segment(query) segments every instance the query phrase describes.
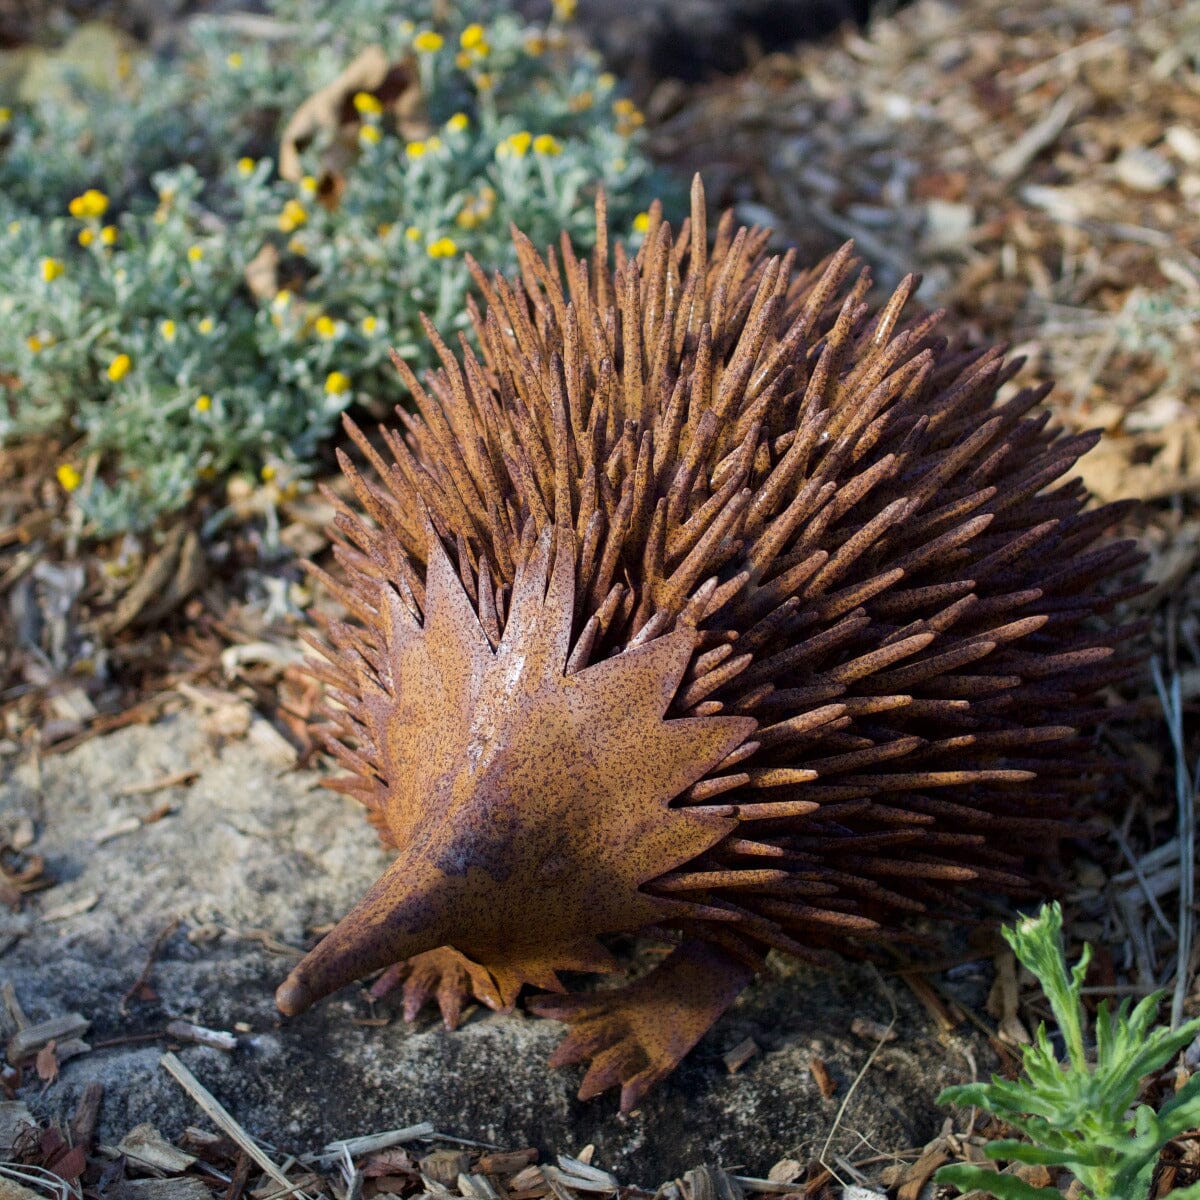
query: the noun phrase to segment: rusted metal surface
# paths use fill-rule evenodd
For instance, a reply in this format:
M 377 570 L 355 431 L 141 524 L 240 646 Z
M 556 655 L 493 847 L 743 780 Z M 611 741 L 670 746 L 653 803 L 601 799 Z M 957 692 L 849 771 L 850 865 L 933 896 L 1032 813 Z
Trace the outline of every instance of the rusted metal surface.
M 329 687 L 327 744 L 350 773 L 335 786 L 361 800 L 397 860 L 279 989 L 280 1009 L 295 1014 L 334 989 L 384 967 L 383 987 L 405 980 L 407 1012 L 435 993 L 450 1024 L 470 994 L 495 1008 L 512 1005 L 525 984 L 561 993 L 558 970 L 613 970 L 603 934 L 668 931 L 681 943 L 657 968 L 625 988 L 533 1002 L 572 1027 L 555 1061 L 592 1060 L 581 1096 L 620 1084 L 625 1110 L 671 1069 L 743 988 L 770 947 L 818 959 L 898 936 L 905 915 L 970 916 L 972 888 L 1033 895 L 1092 803 L 1098 692 L 1131 672 L 1130 637 L 1109 616 L 1139 558 L 1131 544 L 1105 540 L 1117 508 L 1085 509 L 1086 490 L 1068 475 L 1093 438 L 1055 433 L 1037 409 L 1041 391 L 996 395 L 1013 370 L 998 351 L 960 351 L 936 334 L 937 315 L 901 321 L 911 279 L 875 314 L 848 246 L 810 273 L 764 253 L 768 234 L 722 222 L 710 251 L 698 181 L 690 218 L 676 236 L 656 213 L 634 258 L 604 237 L 587 265 L 563 247 L 546 259 L 520 238 L 521 284 L 475 274 L 486 307 L 471 311 L 483 356 L 455 355 L 429 330 L 444 364 L 423 387 L 399 361 L 418 411 L 384 434 L 391 464 L 349 425 L 377 480 L 342 462 L 362 511 L 333 496 L 342 582 L 316 572 L 352 619 L 327 621 L 317 673 Z

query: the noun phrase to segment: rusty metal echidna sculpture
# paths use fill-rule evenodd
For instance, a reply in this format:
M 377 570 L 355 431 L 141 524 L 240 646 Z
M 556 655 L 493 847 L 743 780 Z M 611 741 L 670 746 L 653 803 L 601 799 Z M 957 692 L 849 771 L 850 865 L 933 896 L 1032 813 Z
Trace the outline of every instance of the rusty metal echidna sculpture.
M 329 623 L 320 674 L 331 687 L 332 751 L 351 774 L 335 786 L 361 800 L 396 861 L 350 913 L 297 967 L 276 995 L 282 1012 L 294 1015 L 337 987 L 385 967 L 377 995 L 403 981 L 408 1017 L 435 993 L 450 1026 L 468 998 L 507 1008 L 525 985 L 547 990 L 531 1007 L 571 1025 L 554 1063 L 591 1059 L 581 1098 L 618 1084 L 626 1111 L 678 1062 L 747 984 L 769 947 L 818 959 L 893 935 L 906 915 L 970 916 L 965 888 L 1030 895 L 1030 856 L 1050 859 L 1087 804 L 1098 691 L 1130 670 L 1109 614 L 1136 550 L 1104 539 L 1113 509 L 1086 509 L 1083 485 L 1063 478 L 1095 438 L 1050 431 L 1036 390 L 996 399 L 1013 370 L 997 351 L 957 353 L 934 335 L 935 315 L 900 324 L 912 278 L 873 316 L 847 246 L 816 272 L 794 275 L 793 256 L 765 257 L 766 234 L 722 221 L 710 252 L 700 183 L 678 236 L 654 212 L 641 250 L 610 265 L 602 203 L 591 265 L 563 248 L 543 259 L 519 233 L 520 284 L 474 272 L 487 307 L 470 309 L 483 361 L 464 343 L 460 359 L 426 326 L 443 364 L 424 387 L 397 361 L 419 411 L 383 433 L 394 462 L 387 464 L 353 424 L 347 427 L 383 487 L 341 462 L 365 515 L 338 501 L 336 553 L 349 584 L 321 576 L 355 620 Z M 636 930 L 678 943 L 661 964 L 625 988 L 565 996 L 556 972 L 613 970 L 603 936 Z

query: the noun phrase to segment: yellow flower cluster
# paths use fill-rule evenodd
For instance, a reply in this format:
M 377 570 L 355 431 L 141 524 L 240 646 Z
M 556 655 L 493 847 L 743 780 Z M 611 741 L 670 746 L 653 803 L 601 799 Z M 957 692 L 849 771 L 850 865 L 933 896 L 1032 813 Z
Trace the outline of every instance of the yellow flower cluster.
M 465 131 L 469 126 L 470 122 L 468 116 L 462 112 L 457 112 L 446 121 L 446 129 L 453 133 L 459 133 Z
M 477 195 L 468 195 L 455 219 L 459 227 L 468 230 L 475 229 L 490 218 L 494 210 L 497 196 L 492 186 L 484 185 Z
M 57 467 L 56 476 L 58 481 L 65 491 L 71 492 L 77 489 L 82 481 L 82 477 L 80 473 L 73 465 L 65 463 Z
M 331 339 L 337 335 L 338 331 L 338 323 L 333 318 L 323 314 L 316 319 L 313 327 L 318 336 L 326 340 Z
M 40 273 L 43 280 L 48 283 L 52 282 L 61 276 L 65 270 L 65 266 L 61 259 L 50 257 L 43 257 L 40 263 Z
M 577 7 L 577 0 L 552 0 L 555 19 L 562 21 L 570 21 L 575 15 Z
M 120 353 L 112 359 L 106 370 L 107 377 L 114 383 L 118 382 L 126 376 L 132 367 L 132 361 L 129 355 L 125 353 Z
M 168 318 L 160 322 L 159 330 L 161 335 L 166 342 L 170 343 L 174 342 L 177 332 L 176 322 Z
M 523 157 L 528 153 L 533 141 L 532 134 L 527 131 L 520 131 L 507 136 L 496 148 L 496 158 Z
M 307 210 L 298 200 L 289 199 L 285 204 L 278 218 L 278 227 L 282 232 L 290 233 L 305 223 L 308 218 Z
M 627 98 L 619 98 L 612 103 L 612 110 L 617 117 L 617 131 L 619 135 L 627 137 L 645 123 L 645 118 L 633 101 Z
M 549 134 L 541 134 L 533 139 L 532 147 L 536 154 L 551 157 L 560 155 L 563 149 L 562 144 L 558 139 Z
M 487 40 L 485 28 L 477 23 L 472 23 L 463 30 L 460 36 L 461 50 L 456 54 L 455 63 L 460 70 L 466 70 L 476 62 L 486 58 L 490 53 L 491 47 Z
M 197 397 L 194 406 L 197 412 L 206 413 L 211 410 L 212 402 L 211 397 L 207 394 L 202 394 Z
M 379 323 L 378 319 L 372 315 L 368 315 L 363 317 L 360 323 L 360 329 L 365 335 L 370 336 L 376 333 Z
M 187 251 L 187 257 L 190 262 L 197 263 L 203 259 L 204 255 L 203 247 L 197 244 L 192 244 Z
M 413 38 L 413 45 L 416 50 L 426 53 L 434 53 L 440 50 L 444 44 L 444 38 L 439 34 L 430 30 L 422 30 Z
M 71 215 L 79 219 L 100 218 L 107 210 L 109 202 L 108 197 L 102 192 L 91 187 L 81 194 L 76 196 L 69 202 L 68 209 Z
M 349 391 L 351 386 L 351 381 L 345 373 L 335 370 L 327 375 L 324 386 L 325 392 L 330 395 L 342 395 Z
M 568 108 L 571 112 L 578 113 L 591 109 L 594 103 L 594 98 L 593 93 L 589 90 L 584 90 L 569 96 L 567 104 Z
M 255 170 L 256 164 L 255 160 L 247 156 L 242 156 L 237 163 L 237 169 L 240 174 L 244 176 L 249 176 Z
M 406 145 L 406 153 L 409 158 L 415 160 L 421 158 L 427 154 L 439 151 L 444 143 L 436 135 L 424 140 L 418 140 L 410 142 Z
M 375 125 L 368 124 L 361 127 L 359 133 L 359 137 L 361 142 L 372 145 L 376 145 L 380 142 L 382 135 L 380 129 Z
M 458 252 L 458 246 L 451 238 L 444 236 L 432 241 L 425 250 L 430 258 L 438 259 L 454 257 Z
M 379 116 L 383 110 L 383 106 L 380 100 L 374 94 L 364 91 L 357 91 L 353 97 L 353 103 L 356 110 L 361 116 Z

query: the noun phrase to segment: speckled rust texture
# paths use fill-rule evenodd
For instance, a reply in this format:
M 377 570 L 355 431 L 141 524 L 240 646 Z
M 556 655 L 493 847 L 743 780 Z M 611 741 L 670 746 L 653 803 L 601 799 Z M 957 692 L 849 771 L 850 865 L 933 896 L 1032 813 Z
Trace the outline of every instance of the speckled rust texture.
M 383 433 L 390 463 L 349 423 L 376 481 L 341 460 L 362 510 L 334 498 L 341 582 L 316 572 L 350 617 L 327 622 L 316 672 L 329 687 L 327 745 L 350 773 L 335 785 L 362 801 L 396 861 L 359 904 L 298 966 L 277 994 L 282 1011 L 294 1014 L 341 985 L 381 969 L 376 995 L 403 982 L 406 1016 L 435 994 L 450 1025 L 470 997 L 508 1008 L 526 984 L 546 990 L 529 1007 L 571 1023 L 555 1062 L 591 1059 L 581 1096 L 619 1084 L 626 1110 L 681 1059 L 748 981 L 770 947 L 818 959 L 899 935 L 904 916 L 970 917 L 973 890 L 1035 895 L 1063 836 L 1080 832 L 1095 793 L 1097 693 L 1133 670 L 1128 636 L 1110 618 L 1138 559 L 1130 544 L 1105 539 L 1117 511 L 1092 507 L 1070 468 L 1095 439 L 1051 431 L 1035 390 L 997 394 L 1014 372 L 997 350 L 961 351 L 936 334 L 937 314 L 900 322 L 914 279 L 873 314 L 848 246 L 810 273 L 764 253 L 768 235 L 723 221 L 709 250 L 700 183 L 678 236 L 655 210 L 637 256 L 609 249 L 600 202 L 597 246 L 589 264 L 563 245 L 543 258 L 519 234 L 520 283 L 472 269 L 486 307 L 470 309 L 479 348 L 454 353 L 426 326 L 443 364 L 422 386 L 397 359 L 417 408 Z M 566 997 L 557 971 L 614 971 L 604 934 L 650 932 L 677 944 L 657 968 L 625 987 Z

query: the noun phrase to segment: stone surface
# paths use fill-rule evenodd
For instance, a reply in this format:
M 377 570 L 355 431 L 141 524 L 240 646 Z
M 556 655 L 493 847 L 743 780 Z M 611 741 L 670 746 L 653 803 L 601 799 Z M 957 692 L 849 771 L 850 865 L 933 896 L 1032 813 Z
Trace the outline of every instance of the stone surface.
M 923 1144 L 944 1118 L 932 1101 L 942 1085 L 970 1077 L 969 1053 L 985 1071 L 991 1059 L 975 1041 L 940 1043 L 934 1024 L 903 987 L 864 966 L 823 974 L 782 961 L 748 990 L 675 1074 L 651 1093 L 640 1112 L 622 1120 L 614 1093 L 584 1104 L 574 1098 L 581 1070 L 549 1070 L 544 1063 L 563 1030 L 556 1022 L 477 1011 L 456 1033 L 446 1033 L 430 1010 L 410 1029 L 386 1002 L 372 1009 L 359 988 L 347 989 L 293 1022 L 279 1018 L 271 994 L 294 960 L 287 948 L 311 945 L 315 929 L 336 919 L 379 873 L 386 860 L 356 805 L 320 787 L 319 773 L 271 767 L 250 740 L 214 747 L 187 713 L 150 727 L 134 727 L 86 743 L 68 754 L 13 765 L 0 775 L 0 832 L 31 820 L 55 886 L 28 899 L 23 913 L 0 917 L 0 979 L 11 983 L 31 1022 L 75 1011 L 89 1018 L 91 1052 L 67 1062 L 49 1088 L 36 1080 L 19 1094 L 41 1116 L 66 1116 L 90 1079 L 104 1084 L 100 1136 L 113 1145 L 140 1122 L 150 1121 L 168 1137 L 205 1118 L 157 1061 L 169 1042 L 119 1040 L 162 1031 L 172 1017 L 240 1034 L 235 1052 L 183 1045 L 179 1056 L 248 1130 L 282 1149 L 307 1152 L 329 1140 L 430 1121 L 444 1134 L 568 1154 L 594 1142 L 597 1161 L 627 1181 L 651 1185 L 702 1162 L 762 1174 L 783 1156 L 805 1161 L 822 1148 L 847 1092 L 875 1046 L 850 1031 L 856 1015 L 887 1024 L 897 1003 L 899 1039 L 884 1046 L 853 1093 L 834 1140 L 834 1150 L 852 1153 L 865 1140 L 884 1150 Z M 195 768 L 195 782 L 159 792 L 121 796 L 123 788 Z M 750 1036 L 763 1051 L 730 1076 L 721 1056 Z M 147 974 L 152 993 L 121 999 L 136 981 L 156 940 L 177 919 Z M 822 1058 L 838 1088 L 833 1098 L 823 1099 L 809 1071 L 812 1057 Z M 171 814 L 110 839 L 104 836 L 170 801 Z M 373 1015 L 393 1018 L 383 1026 L 360 1023 Z

